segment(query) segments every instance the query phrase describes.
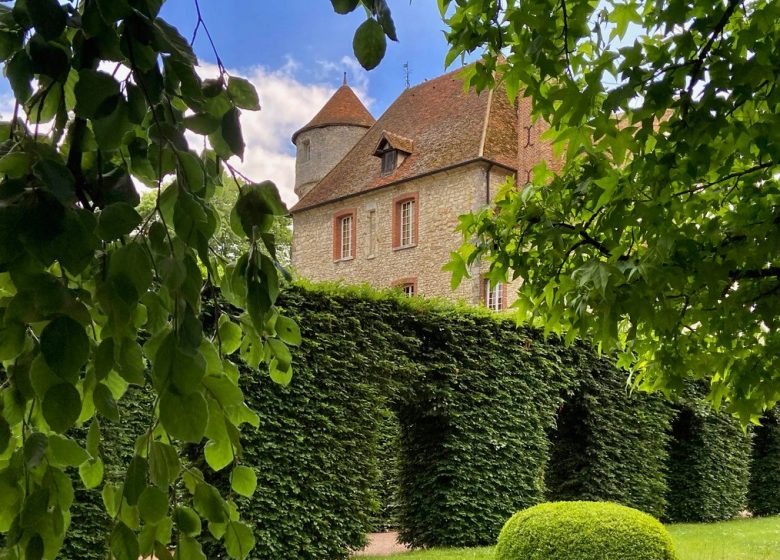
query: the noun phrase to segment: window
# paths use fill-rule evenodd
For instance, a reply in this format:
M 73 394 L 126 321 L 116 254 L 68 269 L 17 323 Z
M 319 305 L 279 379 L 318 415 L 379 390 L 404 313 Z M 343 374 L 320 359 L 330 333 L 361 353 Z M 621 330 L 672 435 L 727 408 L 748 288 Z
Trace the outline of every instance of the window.
M 397 280 L 393 283 L 393 287 L 398 290 L 402 293 L 407 297 L 413 297 L 417 295 L 417 277 L 409 277 L 407 278 L 402 278 Z
M 382 175 L 386 175 L 392 173 L 396 169 L 397 163 L 397 150 L 389 149 L 382 154 Z
M 408 200 L 401 203 L 400 208 L 400 229 L 400 245 L 403 247 L 411 246 L 414 242 L 414 200 Z
M 341 218 L 341 243 L 340 258 L 343 259 L 351 258 L 353 256 L 352 247 L 352 237 L 353 217 L 350 215 Z
M 393 213 L 393 245 L 394 249 L 402 249 L 416 246 L 418 241 L 419 215 L 419 201 L 417 193 L 409 195 L 404 195 L 395 199 Z
M 333 220 L 333 261 L 339 261 L 354 259 L 356 252 L 356 214 L 354 208 L 335 214 Z
M 309 162 L 311 155 L 311 145 L 310 140 L 306 139 L 307 140 L 303 140 L 301 147 L 301 162 Z
M 494 311 L 500 311 L 506 308 L 506 286 L 502 283 L 497 283 L 491 287 L 491 281 L 486 278 L 483 281 L 483 300 L 486 307 Z

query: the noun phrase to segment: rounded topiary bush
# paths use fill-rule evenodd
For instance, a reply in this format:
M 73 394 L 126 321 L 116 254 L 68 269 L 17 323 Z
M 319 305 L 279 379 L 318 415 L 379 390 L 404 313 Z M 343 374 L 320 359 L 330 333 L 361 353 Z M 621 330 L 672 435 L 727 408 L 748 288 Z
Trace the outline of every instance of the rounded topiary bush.
M 603 502 L 554 502 L 539 505 L 519 512 L 507 521 L 499 536 L 495 560 L 677 560 L 671 537 L 661 523 L 654 518 L 637 510 L 616 504 Z

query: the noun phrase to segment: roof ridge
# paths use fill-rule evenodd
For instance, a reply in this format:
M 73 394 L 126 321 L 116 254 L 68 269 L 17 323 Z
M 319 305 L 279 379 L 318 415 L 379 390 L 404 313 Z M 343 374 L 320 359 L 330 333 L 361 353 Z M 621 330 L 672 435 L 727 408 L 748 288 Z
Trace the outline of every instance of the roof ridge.
M 484 157 L 484 152 L 490 120 L 492 109 L 493 96 L 494 90 L 491 88 L 488 93 L 488 99 L 486 105 L 486 110 L 482 133 L 480 143 L 479 151 L 478 153 L 479 157 Z

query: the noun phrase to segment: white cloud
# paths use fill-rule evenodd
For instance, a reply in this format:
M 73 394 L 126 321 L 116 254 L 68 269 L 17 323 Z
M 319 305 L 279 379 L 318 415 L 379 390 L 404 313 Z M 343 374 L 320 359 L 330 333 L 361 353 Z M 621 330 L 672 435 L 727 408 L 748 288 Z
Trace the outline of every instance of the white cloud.
M 364 103 L 370 107 L 373 101 L 367 94 L 369 83 L 368 75 L 353 58 L 345 57 L 339 63 L 318 61 L 314 69 L 303 69 L 300 63 L 290 58 L 278 69 L 257 66 L 244 70 L 228 70 L 229 74 L 244 77 L 254 84 L 260 97 L 262 110 L 257 112 L 243 111 L 241 121 L 246 147 L 244 162 L 234 158 L 230 161 L 239 171 L 254 181 L 272 180 L 276 183 L 285 202 L 291 206 L 298 199 L 293 190 L 295 173 L 295 154 L 291 139 L 293 133 L 307 123 L 323 106 L 333 93 L 343 71 L 348 71 L 350 84 Z M 14 108 L 14 99 L 12 95 L 0 96 L 0 119 L 10 119 Z M 199 72 L 202 77 L 216 77 L 219 71 L 215 65 L 201 62 Z M 192 147 L 199 150 L 202 146 L 202 138 L 194 135 L 189 135 Z M 312 83 L 307 83 L 297 76 L 311 70 Z M 114 65 L 100 68 L 106 71 L 115 71 Z M 42 134 L 49 131 L 41 128 Z M 123 78 L 125 70 L 120 68 Z
M 298 199 L 293 190 L 295 173 L 295 162 L 294 147 L 291 142 L 292 134 L 307 123 L 323 106 L 336 89 L 331 85 L 322 83 L 327 76 L 332 81 L 334 68 L 351 67 L 346 58 L 341 64 L 327 63 L 318 63 L 323 70 L 326 64 L 331 71 L 328 75 L 317 73 L 314 78 L 320 81 L 313 83 L 305 83 L 296 77 L 300 69 L 299 63 L 289 57 L 284 66 L 274 70 L 260 65 L 243 71 L 228 70 L 229 74 L 244 77 L 253 83 L 259 93 L 262 109 L 258 112 L 242 111 L 241 123 L 246 147 L 243 163 L 234 157 L 230 162 L 245 175 L 254 181 L 271 180 L 276 183 L 284 200 L 290 205 Z M 366 94 L 369 79 L 362 73 L 355 72 L 354 88 L 359 97 L 370 103 Z M 201 62 L 200 75 L 214 78 L 218 73 L 217 66 Z

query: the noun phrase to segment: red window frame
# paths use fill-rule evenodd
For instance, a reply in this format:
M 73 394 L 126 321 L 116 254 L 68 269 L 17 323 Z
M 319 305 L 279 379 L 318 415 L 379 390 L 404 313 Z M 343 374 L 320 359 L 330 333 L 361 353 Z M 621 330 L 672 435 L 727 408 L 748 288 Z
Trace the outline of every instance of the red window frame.
M 357 212 L 355 208 L 351 208 L 336 212 L 333 216 L 332 226 L 333 252 L 332 254 L 334 262 L 349 260 L 354 259 L 357 253 Z M 351 233 L 351 255 L 348 257 L 342 257 L 342 219 L 350 216 L 352 220 Z
M 407 193 L 394 198 L 393 201 L 393 208 L 392 245 L 394 250 L 403 249 L 417 246 L 419 239 L 419 193 Z M 413 201 L 413 212 L 412 217 L 413 221 L 412 228 L 413 243 L 406 245 L 401 245 L 401 205 L 408 201 Z

